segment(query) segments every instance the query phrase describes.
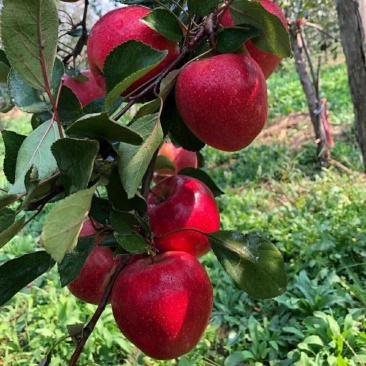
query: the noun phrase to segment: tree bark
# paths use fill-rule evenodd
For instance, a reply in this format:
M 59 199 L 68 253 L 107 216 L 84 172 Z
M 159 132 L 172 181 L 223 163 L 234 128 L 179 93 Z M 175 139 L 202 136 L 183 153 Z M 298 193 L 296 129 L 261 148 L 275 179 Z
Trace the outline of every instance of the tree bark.
M 357 140 L 361 150 L 365 169 L 366 171 L 366 40 L 365 36 L 366 24 L 366 0 L 337 0 L 336 6 L 338 15 L 338 19 L 341 36 L 342 45 L 346 59 L 348 74 L 349 85 L 354 109 Z
M 312 123 L 315 136 L 316 147 L 318 159 L 321 165 L 325 167 L 330 167 L 330 156 L 327 138 L 321 118 L 322 106 L 320 98 L 319 99 L 318 85 L 314 85 L 314 83 L 318 83 L 314 78 L 314 72 L 311 64 L 311 60 L 308 60 L 306 52 L 308 51 L 304 35 L 301 28 L 296 25 L 298 24 L 292 24 L 290 31 L 290 35 L 291 45 L 295 60 L 296 70 L 299 76 L 305 96 L 307 101 L 310 118 Z M 308 70 L 308 66 L 310 66 L 313 78 L 313 80 L 311 80 Z

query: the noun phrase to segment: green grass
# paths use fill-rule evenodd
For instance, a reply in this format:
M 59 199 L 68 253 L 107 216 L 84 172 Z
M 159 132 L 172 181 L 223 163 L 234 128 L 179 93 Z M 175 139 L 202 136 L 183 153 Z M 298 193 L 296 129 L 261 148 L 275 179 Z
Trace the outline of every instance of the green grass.
M 256 143 L 239 153 L 227 154 L 206 147 L 204 153 L 209 173 L 226 194 L 218 199 L 223 229 L 260 232 L 270 238 L 283 253 L 289 280 L 286 292 L 273 300 L 257 301 L 237 289 L 211 252 L 202 259 L 214 286 L 215 302 L 210 324 L 198 346 L 191 352 L 178 360 L 159 362 L 145 357 L 123 337 L 114 324 L 110 308 L 106 310 L 86 346 L 80 360 L 80 365 L 168 365 L 191 366 L 222 365 L 226 366 L 247 365 L 335 365 L 366 365 L 366 201 L 365 180 L 361 174 L 360 154 L 351 130 L 332 149 L 332 156 L 355 171 L 351 174 L 333 167 L 327 170 L 318 168 L 315 155 L 315 146 L 308 145 L 293 153 L 286 145 L 261 146 Z M 60 287 L 56 267 L 35 281 L 0 309 L 0 363 L 5 366 L 37 365 L 55 342 L 67 333 L 67 324 L 88 321 L 96 307 L 84 304 Z M 322 85 L 331 107 L 331 121 L 349 125 L 352 120 L 352 107 L 349 99 L 344 65 L 327 68 L 322 73 Z M 306 109 L 295 73 L 290 73 L 270 78 L 270 102 L 273 116 Z M 40 217 L 0 251 L 0 263 L 39 248 L 38 241 L 44 217 Z M 51 365 L 65 365 L 75 346 L 68 339 L 56 347 Z M 8 128 L 19 121 L 7 122 Z M 1 176 L 1 186 L 5 184 Z

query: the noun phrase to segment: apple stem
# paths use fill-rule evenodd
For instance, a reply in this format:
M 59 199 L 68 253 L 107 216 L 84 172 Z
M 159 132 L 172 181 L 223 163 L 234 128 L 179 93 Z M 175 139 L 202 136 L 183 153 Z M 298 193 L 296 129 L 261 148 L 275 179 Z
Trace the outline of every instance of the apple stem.
M 88 339 L 95 327 L 97 322 L 98 321 L 106 306 L 111 295 L 112 290 L 116 279 L 119 274 L 127 265 L 132 255 L 127 255 L 118 265 L 115 271 L 111 277 L 101 300 L 99 303 L 97 308 L 91 319 L 83 329 L 81 333 L 81 337 L 71 358 L 69 362 L 69 366 L 75 366 L 86 343 Z

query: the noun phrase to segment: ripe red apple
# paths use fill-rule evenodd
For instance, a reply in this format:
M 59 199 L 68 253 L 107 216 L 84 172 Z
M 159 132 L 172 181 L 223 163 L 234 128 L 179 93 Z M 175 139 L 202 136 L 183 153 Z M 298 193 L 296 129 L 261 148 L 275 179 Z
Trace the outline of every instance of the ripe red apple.
M 154 173 L 154 180 L 156 183 L 169 176 L 177 174 L 181 170 L 185 168 L 190 167 L 197 168 L 198 164 L 197 156 L 195 152 L 190 151 L 186 150 L 181 147 L 177 147 L 171 142 L 165 142 L 161 147 L 158 153 L 158 156 L 164 156 L 170 160 L 175 166 L 175 170 L 169 169 L 162 169 Z
M 126 95 L 140 86 L 155 76 L 161 71 L 177 57 L 179 53 L 179 49 L 178 44 L 167 39 L 151 28 L 145 23 L 141 19 L 149 13 L 151 9 L 141 6 L 127 6 L 127 7 L 116 9 L 107 13 L 95 23 L 91 30 L 89 35 L 87 49 L 89 65 L 98 85 L 105 91 L 105 82 L 103 74 L 104 63 L 107 56 L 114 48 L 127 41 L 132 40 L 140 41 L 158 50 L 167 50 L 168 53 L 162 62 L 144 76 L 133 83 L 122 95 Z
M 153 263 L 151 258 L 141 259 L 123 269 L 117 278 L 113 288 L 111 299 L 113 314 L 117 324 L 124 335 L 147 355 L 156 359 L 166 360 L 178 357 L 190 351 L 199 341 L 209 321 L 213 303 L 213 294 L 211 282 L 202 264 L 195 258 L 187 253 L 181 252 L 167 252 L 156 256 Z
M 99 234 L 96 238 L 94 247 L 87 258 L 77 278 L 68 285 L 70 292 L 75 296 L 81 300 L 93 304 L 99 304 L 116 264 L 118 260 L 114 261 L 112 250 L 108 247 L 102 247 L 98 246 L 104 239 L 106 235 Z M 95 235 L 98 233 L 94 228 L 90 220 L 85 222 L 79 235 L 81 237 Z
M 250 55 L 258 64 L 261 68 L 263 72 L 266 79 L 273 73 L 278 66 L 281 61 L 279 57 L 270 53 L 264 51 L 256 47 L 251 40 L 245 41 L 245 45 Z M 281 21 L 286 28 L 288 28 L 287 21 L 284 14 L 279 6 L 270 0 L 256 0 L 260 2 L 267 11 L 277 16 Z M 229 11 L 225 11 L 220 23 L 225 26 L 231 26 L 235 25 L 234 21 L 233 21 Z
M 238 54 L 223 54 L 192 62 L 184 67 L 178 77 L 175 89 L 176 104 L 179 112 L 184 122 L 198 138 L 207 144 L 215 148 L 226 151 L 238 151 L 249 145 L 261 131 L 267 119 L 268 107 L 266 82 L 262 71 L 256 62 L 247 54 L 242 53 Z
M 71 89 L 78 98 L 82 106 L 84 106 L 94 100 L 105 96 L 105 94 L 102 90 L 96 83 L 92 74 L 90 70 L 83 70 L 79 73 L 89 78 L 87 81 L 79 81 L 70 76 L 66 74 L 64 76 L 64 80 L 63 85 Z
M 155 237 L 154 241 L 157 249 L 161 252 L 174 251 L 183 251 L 189 253 L 197 258 L 211 250 L 207 236 L 194 230 L 183 230 L 161 237 L 160 236 L 164 235 L 176 230 L 181 229 L 194 228 L 209 233 L 219 230 L 220 224 L 220 220 L 218 206 L 212 193 L 206 185 L 197 179 L 186 176 L 174 175 L 163 180 L 154 187 L 152 189 L 148 197 L 148 214 L 152 230 Z

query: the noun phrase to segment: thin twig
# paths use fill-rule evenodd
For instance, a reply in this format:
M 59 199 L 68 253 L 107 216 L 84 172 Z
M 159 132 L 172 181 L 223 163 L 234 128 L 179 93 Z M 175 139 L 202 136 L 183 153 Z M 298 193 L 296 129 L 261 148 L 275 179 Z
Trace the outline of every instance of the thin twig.
M 131 255 L 127 255 L 118 265 L 115 271 L 111 277 L 101 300 L 96 310 L 88 324 L 83 328 L 82 335 L 71 358 L 69 362 L 69 366 L 75 366 L 86 343 L 88 339 L 96 325 L 96 324 L 103 312 L 108 302 L 111 295 L 114 283 L 119 273 L 125 268 L 128 263 L 130 259 Z

